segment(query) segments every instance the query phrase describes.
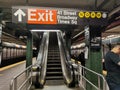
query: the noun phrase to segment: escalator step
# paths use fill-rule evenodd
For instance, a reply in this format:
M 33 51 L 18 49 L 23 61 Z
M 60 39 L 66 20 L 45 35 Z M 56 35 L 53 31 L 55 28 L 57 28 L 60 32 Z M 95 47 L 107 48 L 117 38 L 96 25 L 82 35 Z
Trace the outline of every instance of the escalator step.
M 57 68 L 47 68 L 47 72 L 58 72 L 58 71 L 62 72 L 62 69 L 60 68 L 55 69 Z
M 52 68 L 47 68 L 47 70 L 55 70 L 53 69 L 57 70 L 61 70 L 59 69 L 63 70 L 62 69 L 61 67 L 50 67 Z
M 48 76 L 47 75 L 46 80 L 63 80 L 63 76 Z
M 49 50 L 48 54 L 60 54 L 60 52 L 50 52 Z
M 51 66 L 52 65 L 47 65 L 47 68 L 56 67 L 61 67 L 61 65 L 57 65 Z
M 60 57 L 48 57 L 48 59 L 60 59 Z
M 47 64 L 48 67 L 61 67 L 61 64 Z
M 55 61 L 59 60 L 60 62 L 60 58 L 48 58 L 48 60 L 57 60 Z
M 47 71 L 46 76 L 62 76 L 62 72 L 48 72 Z
M 48 56 L 48 58 L 60 58 L 60 56 Z
M 48 60 L 49 64 L 51 62 L 60 62 L 60 60 Z
M 49 52 L 59 52 L 59 49 L 48 49 Z
M 61 62 L 47 62 L 47 64 L 61 64 Z
M 56 54 L 55 52 L 55 54 L 51 53 L 49 53 L 48 56 L 60 56 L 60 54 Z

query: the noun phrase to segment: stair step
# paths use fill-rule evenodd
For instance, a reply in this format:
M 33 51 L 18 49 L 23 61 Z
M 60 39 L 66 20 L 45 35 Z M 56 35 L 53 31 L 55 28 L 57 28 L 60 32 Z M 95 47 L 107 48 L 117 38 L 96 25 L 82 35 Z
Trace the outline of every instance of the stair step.
M 56 56 L 56 57 L 61 55 L 59 54 L 48 54 L 48 56 Z
M 48 52 L 48 54 L 60 54 L 60 52 Z
M 49 63 L 51 64 L 47 64 L 50 65 L 62 65 L 59 63 Z
M 55 55 L 60 55 L 60 52 L 49 52 L 48 50 L 48 55 L 51 54 L 49 55 L 57 54 Z
M 52 67 L 50 68 L 46 68 L 48 69 L 52 69 L 50 70 L 55 69 L 63 69 L 60 67 Z
M 48 66 L 50 64 L 61 64 L 61 62 L 47 62 Z
M 60 68 L 47 68 L 47 72 L 59 72 L 57 71 L 62 72 L 62 69 Z
M 61 65 L 47 65 L 47 68 L 54 67 L 61 67 Z
M 63 80 L 63 76 L 48 76 L 47 75 L 46 80 Z
M 55 67 L 56 66 L 57 67 L 61 67 L 61 64 L 57 64 L 51 63 L 46 65 L 48 66 Z
M 51 60 L 57 60 L 55 61 L 59 60 L 60 62 L 60 58 L 48 58 L 49 62 Z
M 54 53 L 49 53 L 48 56 L 60 56 L 60 54 L 55 54 L 57 53 L 52 54 Z
M 53 49 L 50 50 L 48 49 L 49 52 L 58 52 L 59 54 L 59 49 L 57 50 L 51 50 Z
M 62 76 L 62 72 L 48 72 L 47 71 L 46 76 Z
M 57 72 L 47 72 L 47 74 L 61 74 L 63 73 L 59 71 Z
M 61 64 L 60 60 L 48 60 L 48 62 L 46 63 L 50 64 L 54 63 L 59 64 Z
M 59 52 L 59 48 L 58 50 L 54 50 L 50 49 L 52 50 L 48 49 L 49 52 Z
M 60 58 L 60 56 L 48 56 L 48 58 Z
M 62 62 L 59 60 L 48 60 L 48 62 Z
M 60 57 L 48 57 L 48 59 L 53 60 L 57 60 L 55 59 L 60 60 Z

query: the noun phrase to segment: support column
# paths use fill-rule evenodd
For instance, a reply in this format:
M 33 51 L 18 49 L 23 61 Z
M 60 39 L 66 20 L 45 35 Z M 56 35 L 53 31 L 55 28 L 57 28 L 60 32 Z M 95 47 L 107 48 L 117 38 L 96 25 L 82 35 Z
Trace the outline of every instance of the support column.
M 0 66 L 2 62 L 1 63 L 2 59 L 2 24 L 0 22 Z
M 33 40 L 31 32 L 29 32 L 27 36 L 27 46 L 26 59 L 26 67 L 30 66 L 31 64 L 32 66 L 32 61 L 33 53 L 32 46 Z
M 86 59 L 86 67 L 92 70 L 101 74 L 102 74 L 102 60 L 101 45 L 101 34 L 102 28 L 99 26 L 88 26 L 86 30 L 87 30 L 87 34 L 89 35 L 86 35 L 86 40 L 87 38 L 86 43 L 88 47 L 89 52 L 88 53 L 89 57 L 87 61 Z M 98 80 L 97 76 L 89 72 L 87 72 L 86 76 L 90 81 L 96 85 L 97 85 L 98 81 Z M 91 85 L 87 83 L 86 90 L 97 90 L 91 86 Z
M 2 25 L 1 20 L 2 22 L 2 18 L 3 12 L 2 14 L 2 9 L 0 9 L 0 64 L 1 66 L 2 56 Z
M 70 54 L 71 52 L 71 31 L 67 32 L 66 31 L 66 35 L 65 38 L 67 47 L 69 51 Z

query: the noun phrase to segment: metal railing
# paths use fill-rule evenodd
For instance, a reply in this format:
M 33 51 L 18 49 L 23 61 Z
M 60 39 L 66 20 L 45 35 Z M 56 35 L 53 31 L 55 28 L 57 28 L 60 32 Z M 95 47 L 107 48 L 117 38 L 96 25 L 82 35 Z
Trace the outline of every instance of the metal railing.
M 32 71 L 33 73 L 32 68 L 33 66 L 37 66 L 36 65 L 32 65 L 28 67 L 23 71 L 21 72 L 12 79 L 10 85 L 10 90 L 30 90 L 30 89 L 32 85 Z
M 86 88 L 87 84 L 88 84 L 93 88 L 88 90 L 92 90 L 109 90 L 109 88 L 105 79 L 104 76 L 96 72 L 85 67 L 81 65 L 78 65 L 78 83 L 80 87 L 84 90 L 87 90 Z M 98 83 L 95 83 L 91 81 L 86 77 L 90 75 L 89 74 L 93 75 L 94 78 L 98 80 L 96 82 Z
M 35 65 L 32 65 L 28 67 L 23 71 L 21 72 L 12 79 L 11 82 L 10 86 L 10 90 L 30 90 L 30 89 L 32 85 L 32 76 L 33 72 L 32 67 L 37 67 L 38 72 L 37 70 L 36 73 L 37 71 L 36 77 L 38 80 L 39 82 L 39 79 L 38 79 L 40 75 L 38 74 L 41 74 L 39 70 L 42 70 L 42 74 L 44 74 L 40 76 L 43 76 L 39 78 L 43 80 L 45 77 L 45 73 L 44 75 L 45 71 L 44 69 L 45 67 L 42 68 L 42 67 L 44 64 L 45 60 L 43 59 L 46 59 L 47 50 L 45 49 L 48 49 L 48 45 L 49 41 L 48 43 L 49 39 L 49 35 L 48 34 L 50 33 L 46 32 L 48 33 L 44 33 L 42 41 L 42 45 L 41 43 L 40 48 L 38 55 L 37 60 Z M 40 83 L 41 85 L 41 81 L 40 79 Z

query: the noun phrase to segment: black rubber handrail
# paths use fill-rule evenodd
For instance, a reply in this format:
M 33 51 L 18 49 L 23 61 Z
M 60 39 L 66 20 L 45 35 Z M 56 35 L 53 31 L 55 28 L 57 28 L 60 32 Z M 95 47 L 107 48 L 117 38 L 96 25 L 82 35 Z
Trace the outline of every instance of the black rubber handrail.
M 62 72 L 66 74 L 64 74 L 64 77 L 68 86 L 70 87 L 74 87 L 75 85 L 75 75 L 73 65 L 72 66 L 70 55 L 68 50 L 66 46 L 66 44 L 64 40 L 61 32 L 56 33 L 58 34 L 59 45 L 60 49 L 63 49 L 59 51 L 63 51 L 61 53 L 64 57 L 65 60 L 64 60 L 63 64 L 64 64 L 65 64 L 65 66 L 64 68 L 66 68 L 65 73 L 64 71 Z M 61 65 L 63 66 L 64 66 L 64 65 Z M 68 81 L 69 81 L 69 82 L 68 83 Z
M 43 88 L 45 81 L 46 74 L 46 70 L 47 66 L 46 68 L 47 64 L 47 59 L 48 51 L 49 37 L 49 32 L 45 32 L 47 33 L 44 33 L 42 43 L 40 47 L 40 48 L 37 59 L 37 63 L 39 67 L 37 67 L 37 71 L 36 80 L 36 85 L 35 83 L 36 88 Z M 37 81 L 38 80 L 40 81 Z

